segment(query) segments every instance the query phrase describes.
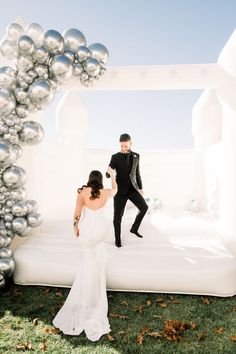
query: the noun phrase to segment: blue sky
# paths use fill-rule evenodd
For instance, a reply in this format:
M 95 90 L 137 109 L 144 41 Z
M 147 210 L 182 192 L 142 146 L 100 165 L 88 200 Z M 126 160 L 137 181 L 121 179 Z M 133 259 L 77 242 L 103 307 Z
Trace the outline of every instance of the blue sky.
M 236 27 L 236 0 L 95 0 L 84 1 L 78 0 L 43 0 L 37 1 L 23 0 L 19 1 L 7 0 L 1 10 L 0 33 L 3 38 L 7 26 L 19 16 L 23 17 L 26 23 L 37 22 L 46 30 L 53 29 L 61 32 L 72 27 L 77 28 L 85 34 L 88 43 L 101 42 L 108 48 L 110 55 L 108 66 L 113 66 L 161 64 L 204 63 L 216 62 L 219 54 L 228 39 Z M 136 149 L 164 149 L 191 148 L 193 141 L 191 134 L 191 110 L 202 91 L 182 91 L 132 92 L 87 92 L 81 94 L 90 111 L 89 135 L 87 143 L 89 147 L 116 149 L 118 145 L 118 138 L 121 132 L 128 132 L 132 135 Z M 57 99 L 51 108 L 47 110 L 47 121 L 45 125 L 49 131 L 53 131 L 55 121 L 53 116 Z

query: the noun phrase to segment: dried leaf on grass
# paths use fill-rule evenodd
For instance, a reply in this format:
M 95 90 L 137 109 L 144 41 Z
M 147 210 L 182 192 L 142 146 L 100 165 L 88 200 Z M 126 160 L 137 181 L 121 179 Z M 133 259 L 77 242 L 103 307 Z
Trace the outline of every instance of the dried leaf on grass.
M 219 328 L 215 328 L 214 332 L 218 334 L 220 334 L 224 332 L 224 328 L 220 327 Z
M 148 333 L 149 336 L 157 338 L 162 338 L 163 337 L 163 333 L 161 332 L 152 332 Z
M 107 333 L 107 337 L 110 342 L 116 341 L 115 340 L 115 339 L 112 335 L 108 334 Z
M 209 298 L 207 297 L 201 297 L 203 303 L 209 305 L 210 303 Z
M 34 318 L 32 321 L 33 325 L 36 326 L 38 325 L 39 318 Z
M 143 312 L 143 306 L 142 305 L 138 305 L 135 307 L 135 311 L 141 313 Z
M 201 341 L 205 339 L 205 334 L 202 332 L 198 334 L 197 337 L 198 340 Z
M 159 295 L 156 300 L 156 302 L 159 302 L 157 303 L 162 302 L 163 302 L 163 297 L 159 297 Z
M 138 336 L 137 334 L 136 341 L 139 345 L 143 345 L 144 337 L 144 335 L 140 334 Z
M 126 300 L 122 300 L 121 303 L 122 305 L 129 306 L 129 304 Z
M 236 342 L 236 335 L 232 336 L 229 338 L 234 342 Z
M 47 344 L 44 342 L 39 344 L 39 348 L 41 352 L 45 352 L 47 349 Z
M 159 306 L 163 308 L 167 308 L 169 306 L 165 303 L 158 303 Z
M 46 327 L 45 329 L 44 327 L 44 332 L 50 334 L 56 334 L 60 333 L 60 329 L 53 327 Z
M 57 289 L 55 294 L 56 294 L 57 297 L 62 297 L 63 296 L 63 292 L 59 289 Z
M 27 342 L 26 343 L 18 344 L 17 343 L 16 349 L 23 350 L 29 350 L 33 349 L 32 344 Z
M 150 306 L 152 304 L 151 300 L 147 300 L 146 302 L 147 306 Z
M 110 313 L 109 316 L 114 318 L 125 319 L 129 319 L 130 317 L 126 315 L 123 315 L 114 313 Z
M 164 324 L 164 332 L 163 330 L 164 336 L 165 338 L 171 341 L 179 341 L 181 338 L 183 334 L 187 329 L 192 328 L 191 324 L 188 323 L 180 320 L 166 320 Z

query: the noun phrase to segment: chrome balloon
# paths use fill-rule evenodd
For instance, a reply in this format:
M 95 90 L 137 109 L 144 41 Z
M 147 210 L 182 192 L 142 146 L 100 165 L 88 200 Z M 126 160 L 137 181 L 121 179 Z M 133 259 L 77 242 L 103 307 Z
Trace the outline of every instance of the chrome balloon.
M 5 116 L 9 114 L 15 109 L 16 103 L 15 97 L 7 90 L 3 88 L 0 88 L 0 115 L 5 115 Z
M 84 70 L 91 76 L 97 76 L 99 74 L 100 70 L 100 66 L 98 60 L 95 59 L 95 58 L 89 57 L 91 58 L 88 58 L 84 64 Z
M 34 62 L 32 57 L 28 55 L 26 55 L 20 54 L 17 59 L 16 61 L 16 65 L 18 69 L 25 69 L 23 70 L 27 71 L 33 68 L 34 66 Z
M 15 202 L 12 207 L 12 213 L 13 215 L 18 217 L 20 216 L 24 216 L 28 213 L 28 209 L 26 203 L 22 201 L 17 201 L 19 202 Z
M 91 55 L 91 53 L 89 49 L 85 46 L 80 46 L 75 54 L 76 59 L 81 63 L 88 59 Z
M 16 81 L 16 71 L 13 69 L 7 66 L 4 66 L 0 68 L 0 87 L 4 88 L 8 90 L 14 90 L 16 87 L 17 82 Z
M 14 165 L 9 167 L 3 171 L 2 178 L 6 186 L 6 187 L 14 189 L 22 187 L 25 184 L 26 180 L 26 173 L 24 169 L 18 166 Z
M 50 62 L 50 66 L 49 68 L 51 75 L 61 82 L 64 82 L 68 80 L 72 77 L 73 73 L 73 65 L 72 65 L 70 60 L 64 55 L 60 54 L 53 57 L 52 61 Z
M 41 64 L 45 64 L 47 63 L 50 56 L 49 57 L 49 53 L 48 50 L 43 46 L 38 47 L 40 48 L 36 48 L 35 52 L 33 54 L 33 59 L 37 62 Z
M 38 123 L 34 121 L 27 121 L 25 122 L 24 122 L 21 130 L 19 133 L 20 140 L 25 143 L 30 145 L 34 145 L 40 143 L 42 140 L 44 136 L 44 131 L 42 126 Z
M 25 218 L 23 217 L 19 217 L 15 218 L 12 222 L 12 228 L 15 233 L 19 234 L 25 231 L 27 227 L 27 222 Z
M 42 27 L 39 24 L 35 23 L 30 23 L 25 29 L 26 34 L 31 38 L 37 47 L 41 46 L 43 42 L 44 38 L 44 31 Z
M 5 285 L 5 280 L 2 274 L 0 274 L 0 288 L 3 288 Z
M 35 48 L 35 45 L 32 39 L 28 36 L 26 35 L 22 35 L 18 40 L 18 48 L 19 52 L 23 52 L 21 53 L 25 55 L 30 55 L 34 52 Z
M 1 43 L 0 48 L 2 56 L 8 59 L 12 59 L 17 57 L 17 49 L 16 45 L 13 41 L 9 40 L 5 40 Z
M 11 191 L 10 190 L 10 195 L 9 197 L 14 201 L 19 201 L 26 200 L 27 196 L 27 193 L 25 187 L 20 187 L 22 188 L 15 189 Z
M 15 268 L 15 263 L 13 259 L 11 258 L 7 258 L 9 259 L 0 259 L 0 274 L 1 274 L 6 277 L 10 277 L 13 273 Z
M 80 46 L 84 46 L 86 45 L 86 41 L 85 37 L 83 33 L 76 29 L 72 28 L 65 31 L 63 34 L 65 42 L 65 47 L 73 51 L 74 52 L 76 52 Z
M 109 56 L 108 51 L 105 46 L 99 43 L 94 43 L 88 47 L 92 54 L 92 57 L 96 59 L 100 62 L 106 63 L 105 62 L 107 61 L 108 57 Z
M 45 105 L 51 103 L 54 98 L 54 91 L 49 81 L 47 80 L 39 79 L 29 86 L 28 94 L 30 99 L 34 104 Z
M 54 55 L 62 53 L 64 50 L 64 40 L 61 34 L 58 32 L 54 30 L 48 30 L 45 34 L 43 44 L 50 54 Z
M 27 200 L 25 203 L 27 207 L 27 211 L 28 209 L 27 213 L 29 213 L 36 212 L 38 209 L 38 205 L 36 201 L 34 200 Z
M 27 221 L 29 226 L 33 227 L 37 227 L 41 225 L 42 221 L 42 217 L 40 213 L 36 212 L 34 212 L 30 213 L 27 217 Z
M 1 258 L 4 259 L 11 258 L 13 255 L 12 251 L 8 248 L 4 247 L 2 248 L 0 248 L 0 260 Z
M 23 28 L 20 24 L 16 23 L 13 23 L 9 25 L 7 29 L 7 32 L 9 39 L 13 41 L 13 42 L 17 42 L 17 41 L 23 33 L 24 29 Z
M 27 106 L 22 104 L 18 104 L 16 107 L 15 111 L 19 118 L 24 118 L 28 116 L 29 112 L 29 110 Z

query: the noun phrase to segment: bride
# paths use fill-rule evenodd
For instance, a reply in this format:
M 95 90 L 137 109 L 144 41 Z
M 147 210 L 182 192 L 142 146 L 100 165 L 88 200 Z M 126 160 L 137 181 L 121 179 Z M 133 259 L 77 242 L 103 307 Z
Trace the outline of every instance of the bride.
M 105 262 L 106 256 L 103 242 L 107 235 L 109 223 L 105 216 L 105 206 L 109 198 L 114 196 L 117 190 L 117 186 L 112 168 L 110 166 L 107 171 L 111 177 L 111 189 L 104 189 L 103 184 L 103 178 L 101 172 L 95 170 L 90 173 L 88 183 L 77 190 L 78 192 L 74 217 L 74 234 L 80 245 L 82 250 L 82 255 L 81 262 L 71 289 L 63 306 L 59 311 L 53 320 L 54 326 L 60 329 L 64 334 L 73 335 L 78 335 L 84 331 L 88 339 L 92 341 L 97 341 L 103 335 L 110 331 L 110 326 L 107 316 L 108 308 L 106 292 L 106 275 Z

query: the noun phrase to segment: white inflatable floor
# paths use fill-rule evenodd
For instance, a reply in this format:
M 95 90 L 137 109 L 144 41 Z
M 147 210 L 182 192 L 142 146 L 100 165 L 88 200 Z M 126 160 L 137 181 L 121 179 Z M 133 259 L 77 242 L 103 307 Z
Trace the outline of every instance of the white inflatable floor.
M 135 215 L 135 210 L 127 208 L 122 225 L 122 241 L 123 247 L 118 249 L 114 245 L 112 221 L 110 227 L 110 235 L 105 244 L 109 255 L 107 265 L 107 289 L 112 290 L 147 292 L 157 292 L 210 295 L 221 296 L 232 296 L 236 294 L 236 257 L 226 248 L 217 231 L 217 223 L 213 221 L 206 215 L 192 215 L 188 213 L 172 216 L 163 212 L 156 211 L 146 216 L 141 226 L 140 231 L 145 238 L 141 239 L 129 233 L 130 226 Z M 16 269 L 14 273 L 14 283 L 24 285 L 43 285 L 65 287 L 71 286 L 80 262 L 80 247 L 72 235 L 71 220 L 55 220 L 51 219 L 45 221 L 40 234 L 36 234 L 29 237 L 13 241 L 14 257 L 16 264 Z

